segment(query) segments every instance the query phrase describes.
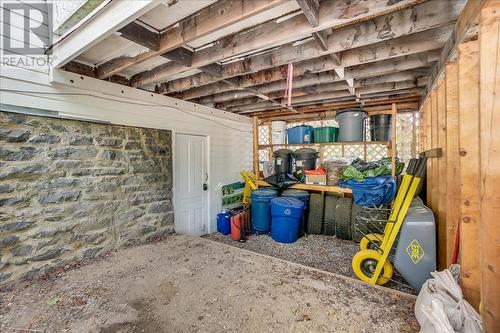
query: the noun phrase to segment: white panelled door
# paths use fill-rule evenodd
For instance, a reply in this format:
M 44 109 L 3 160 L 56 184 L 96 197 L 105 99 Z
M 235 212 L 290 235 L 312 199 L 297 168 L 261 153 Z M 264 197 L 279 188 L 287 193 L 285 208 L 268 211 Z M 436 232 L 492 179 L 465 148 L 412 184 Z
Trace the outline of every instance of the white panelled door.
M 175 229 L 177 233 L 199 236 L 207 233 L 208 211 L 208 201 L 207 197 L 208 193 L 207 152 L 207 138 L 202 136 L 180 134 L 176 134 L 175 141 L 175 170 L 174 181 L 175 187 L 174 191 L 175 205 L 174 209 L 175 217 Z

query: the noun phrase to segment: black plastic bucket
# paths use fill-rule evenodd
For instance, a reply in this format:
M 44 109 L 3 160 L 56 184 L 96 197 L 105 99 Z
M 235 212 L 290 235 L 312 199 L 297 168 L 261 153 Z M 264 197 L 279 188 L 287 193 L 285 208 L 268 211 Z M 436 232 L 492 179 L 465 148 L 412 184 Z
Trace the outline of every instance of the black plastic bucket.
M 371 141 L 390 141 L 392 138 L 392 115 L 375 115 L 370 117 L 370 133 Z
M 293 152 L 291 150 L 287 149 L 280 149 L 275 151 L 274 150 L 273 156 L 275 160 L 275 174 L 291 174 L 292 172 L 292 162 L 293 164 L 292 156 Z
M 318 153 L 316 150 L 309 148 L 301 148 L 294 151 L 293 155 L 295 160 L 295 174 L 298 175 L 302 174 L 304 170 L 316 170 L 316 160 L 318 157 Z

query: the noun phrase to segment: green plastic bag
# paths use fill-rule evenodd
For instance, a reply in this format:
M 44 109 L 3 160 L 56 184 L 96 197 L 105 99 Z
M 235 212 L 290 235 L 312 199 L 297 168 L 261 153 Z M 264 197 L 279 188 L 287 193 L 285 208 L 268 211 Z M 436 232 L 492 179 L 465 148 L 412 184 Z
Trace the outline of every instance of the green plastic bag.
M 368 177 L 373 177 L 387 175 L 391 175 L 391 158 L 384 158 L 378 161 L 378 163 L 380 166 L 375 168 L 366 170 L 362 172 L 358 170 L 351 165 L 344 167 L 341 178 L 342 181 L 346 181 L 350 179 L 354 179 L 358 181 L 362 181 Z M 405 163 L 401 162 L 396 157 L 396 175 L 399 175 L 403 171 Z

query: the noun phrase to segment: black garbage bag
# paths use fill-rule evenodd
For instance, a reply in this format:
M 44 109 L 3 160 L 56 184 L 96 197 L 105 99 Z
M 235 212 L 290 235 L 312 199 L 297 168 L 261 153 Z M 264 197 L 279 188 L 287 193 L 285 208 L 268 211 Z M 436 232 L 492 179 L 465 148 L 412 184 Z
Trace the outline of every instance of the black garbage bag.
M 374 169 L 381 166 L 381 164 L 379 161 L 371 162 L 367 162 L 359 158 L 357 158 L 350 164 L 359 171 L 362 172 L 370 169 Z
M 278 188 L 278 189 L 283 190 L 294 184 L 300 183 L 301 182 L 292 175 L 288 174 L 281 173 L 276 175 L 272 175 L 264 179 L 263 180 L 271 185 Z

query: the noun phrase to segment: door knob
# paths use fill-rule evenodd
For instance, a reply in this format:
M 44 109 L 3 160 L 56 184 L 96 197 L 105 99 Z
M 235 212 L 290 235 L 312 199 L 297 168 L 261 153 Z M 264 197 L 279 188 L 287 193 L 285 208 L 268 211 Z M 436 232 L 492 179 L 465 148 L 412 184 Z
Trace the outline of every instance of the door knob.
M 203 185 L 203 190 L 206 191 L 207 191 L 208 187 L 208 186 L 205 182 Z

